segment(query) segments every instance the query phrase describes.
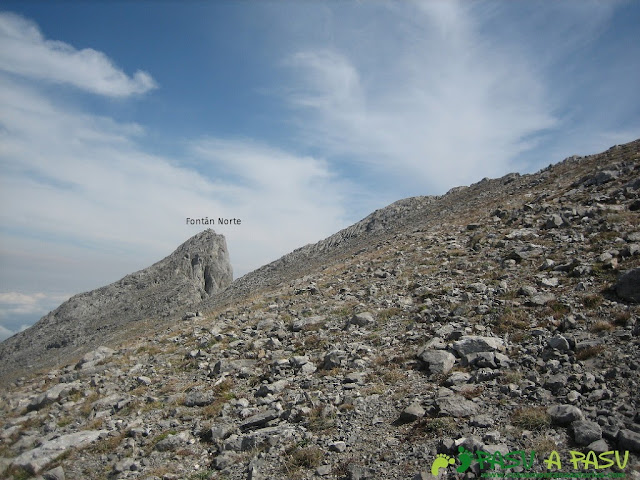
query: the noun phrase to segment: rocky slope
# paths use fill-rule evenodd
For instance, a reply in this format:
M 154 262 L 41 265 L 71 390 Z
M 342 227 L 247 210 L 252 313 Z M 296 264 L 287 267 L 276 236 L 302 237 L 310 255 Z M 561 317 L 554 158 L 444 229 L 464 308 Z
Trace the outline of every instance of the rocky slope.
M 146 326 L 200 304 L 203 299 L 227 287 L 232 281 L 232 270 L 224 237 L 210 230 L 206 230 L 185 242 L 169 256 L 146 269 L 133 273 L 114 283 L 96 290 L 76 295 L 51 312 L 30 328 L 0 343 L 0 379 L 5 381 L 24 371 L 42 368 L 50 368 L 61 362 L 66 363 L 90 349 L 115 340 L 128 337 L 132 328 L 141 321 Z
M 182 320 L 182 312 L 160 330 L 130 335 L 128 340 L 94 350 L 78 361 L 43 374 L 17 380 L 0 395 L 0 470 L 6 478 L 44 477 L 82 479 L 430 479 L 434 460 L 442 478 L 477 478 L 490 466 L 477 461 L 478 452 L 536 451 L 533 467 L 495 467 L 497 473 L 547 472 L 543 460 L 557 450 L 564 472 L 620 474 L 627 478 L 640 478 L 640 332 L 639 315 L 640 221 L 640 140 L 583 158 L 573 157 L 533 175 L 511 175 L 451 191 L 447 195 L 403 200 L 316 245 L 304 247 L 234 282 L 228 288 L 204 300 L 204 316 Z M 621 465 L 607 466 L 569 462 L 570 452 L 598 452 L 620 451 Z

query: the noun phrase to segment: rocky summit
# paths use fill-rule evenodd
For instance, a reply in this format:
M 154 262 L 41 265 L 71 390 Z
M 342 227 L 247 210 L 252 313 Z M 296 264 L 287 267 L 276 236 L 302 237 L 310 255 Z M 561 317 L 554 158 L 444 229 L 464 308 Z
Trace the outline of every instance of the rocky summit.
M 183 279 L 199 278 L 188 303 L 178 299 L 160 312 L 135 309 L 118 294 L 137 273 L 101 291 L 127 337 L 105 336 L 102 343 L 66 362 L 11 380 L 0 394 L 0 474 L 3 478 L 92 479 L 340 479 L 355 480 L 455 478 L 490 476 L 541 478 L 552 473 L 571 479 L 597 474 L 611 478 L 640 479 L 640 304 L 640 140 L 585 157 L 572 157 L 532 175 L 513 174 L 451 190 L 445 196 L 406 198 L 317 244 L 305 246 L 237 280 L 224 289 L 211 268 L 208 284 L 204 259 L 200 268 L 190 252 L 171 255 Z M 168 292 L 176 289 L 175 266 L 146 274 L 141 283 Z M 2 348 L 4 364 L 22 353 L 40 336 L 28 332 Z M 49 329 L 49 342 L 59 342 L 79 331 L 62 321 L 59 330 Z M 148 316 L 165 314 L 161 323 L 151 322 L 148 329 L 133 328 Z M 91 300 L 82 296 L 87 323 L 98 310 L 88 311 Z M 153 306 L 150 293 L 136 301 Z M 42 358 L 61 349 L 44 347 Z M 202 316 L 185 314 L 200 309 Z
M 209 229 L 198 234 L 183 244 L 170 255 L 148 268 L 129 275 L 110 285 L 75 296 L 44 317 L 32 327 L 0 343 L 0 384 L 27 370 L 50 368 L 78 357 L 95 347 L 129 337 L 133 331 L 148 329 L 150 325 L 165 321 L 177 313 L 198 305 L 206 298 L 227 287 L 232 281 L 232 270 L 224 237 Z

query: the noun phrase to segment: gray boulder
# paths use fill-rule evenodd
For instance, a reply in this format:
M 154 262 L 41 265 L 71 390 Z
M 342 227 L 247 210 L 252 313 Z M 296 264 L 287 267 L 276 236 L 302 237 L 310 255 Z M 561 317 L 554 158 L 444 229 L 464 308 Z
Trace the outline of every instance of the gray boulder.
M 292 324 L 292 330 L 295 332 L 299 332 L 307 328 L 320 324 L 324 322 L 326 317 L 324 316 L 312 316 L 308 317 L 304 317 L 295 319 Z
M 33 398 L 27 407 L 28 411 L 34 410 L 38 410 L 46 406 L 58 401 L 74 391 L 79 391 L 81 387 L 80 381 L 71 383 L 60 383 L 47 390 L 46 392 Z
M 467 355 L 472 353 L 483 352 L 501 351 L 504 350 L 504 343 L 502 339 L 495 337 L 488 337 L 482 336 L 469 335 L 465 336 L 462 336 L 458 341 L 454 342 L 453 347 L 461 356 Z
M 640 433 L 635 432 L 627 429 L 623 429 L 618 432 L 617 438 L 618 448 L 631 451 L 635 453 L 640 453 Z
M 363 327 L 374 324 L 375 320 L 373 316 L 370 312 L 363 312 L 354 314 L 349 323 L 356 326 Z
M 551 348 L 556 349 L 562 351 L 570 351 L 570 346 L 568 340 L 564 336 L 560 335 L 556 335 L 547 339 L 547 345 Z
M 94 430 L 77 432 L 61 436 L 51 440 L 46 441 L 36 448 L 23 453 L 13 461 L 13 465 L 25 469 L 33 474 L 37 474 L 48 464 L 70 449 L 83 447 L 98 439 L 103 434 L 107 434 L 106 430 Z
M 602 429 L 597 423 L 585 420 L 576 420 L 571 425 L 575 442 L 579 445 L 588 445 L 602 438 Z
M 441 397 L 436 400 L 440 415 L 445 416 L 450 416 L 458 418 L 466 417 L 470 417 L 478 413 L 479 408 L 477 404 L 459 395 L 451 395 L 449 396 Z
M 621 298 L 636 303 L 640 303 L 640 268 L 635 268 L 621 275 L 615 285 L 616 294 Z
M 584 420 L 584 416 L 581 410 L 574 406 L 570 405 L 553 405 L 547 409 L 547 412 L 550 416 L 552 421 L 560 425 L 568 425 L 575 421 Z
M 414 402 L 403 410 L 400 416 L 400 420 L 404 422 L 412 422 L 424 417 L 426 412 L 418 402 Z
M 424 363 L 427 370 L 433 374 L 446 374 L 451 370 L 455 362 L 455 356 L 449 352 L 441 350 L 425 349 L 419 353 L 417 357 Z

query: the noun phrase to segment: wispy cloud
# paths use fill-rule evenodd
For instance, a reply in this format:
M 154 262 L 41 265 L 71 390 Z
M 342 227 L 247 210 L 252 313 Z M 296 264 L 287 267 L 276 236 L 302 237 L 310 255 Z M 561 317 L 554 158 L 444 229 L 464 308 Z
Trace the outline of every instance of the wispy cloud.
M 4 204 L 13 207 L 0 209 L 0 220 L 4 226 L 3 253 L 12 258 L 22 247 L 22 237 L 42 239 L 42 249 L 51 248 L 52 243 L 72 243 L 83 249 L 128 255 L 141 268 L 169 253 L 179 243 L 202 228 L 185 225 L 185 217 L 236 217 L 242 219 L 242 226 L 214 226 L 216 230 L 227 235 L 237 273 L 244 273 L 305 243 L 320 239 L 345 225 L 342 182 L 332 176 L 326 161 L 309 156 L 297 155 L 250 141 L 209 138 L 191 141 L 184 145 L 188 162 L 146 153 L 137 142 L 141 129 L 56 105 L 28 87 L 21 87 L 5 79 L 0 94 L 0 123 L 3 127 L 0 137 L 5 150 L 0 198 Z M 98 265 L 87 268 L 76 262 L 67 262 L 70 268 L 79 269 L 82 276 L 111 271 Z
M 35 320 L 52 310 L 61 303 L 69 298 L 69 295 L 41 293 L 26 294 L 18 292 L 6 292 L 0 294 L 0 341 L 18 332 L 27 328 Z
M 15 42 L 16 49 L 25 52 L 28 67 L 13 67 L 8 48 L 0 56 L 0 138 L 2 148 L 0 185 L 2 264 L 1 284 L 15 284 L 17 278 L 26 285 L 23 271 L 35 272 L 44 263 L 58 272 L 70 291 L 104 284 L 166 256 L 181 242 L 205 227 L 185 225 L 186 217 L 239 218 L 243 224 L 213 227 L 228 238 L 236 275 L 243 274 L 295 248 L 328 235 L 346 224 L 344 208 L 344 183 L 335 177 L 324 159 L 289 152 L 248 139 L 222 139 L 213 136 L 188 140 L 175 139 L 175 146 L 185 148 L 180 159 L 149 153 L 142 145 L 146 135 L 144 127 L 92 114 L 51 97 L 39 82 L 22 82 L 5 71 L 38 76 L 39 60 L 66 71 L 64 80 L 80 88 L 95 89 L 88 76 L 81 83 L 61 66 L 69 60 L 81 71 L 93 68 L 114 82 L 99 93 L 136 92 L 131 79 L 105 73 L 104 66 L 113 63 L 97 51 L 98 62 L 90 55 L 76 55 L 74 48 L 44 41 L 35 25 L 19 17 L 4 14 L 0 18 L 3 35 Z M 24 303 L 7 309 L 15 314 L 33 304 Z
M 558 14 L 551 22 L 535 7 L 529 17 L 518 18 L 517 25 L 527 31 L 527 36 L 512 30 L 513 16 L 527 6 L 450 2 L 418 2 L 387 6 L 390 20 L 384 28 L 370 28 L 363 22 L 351 29 L 345 27 L 351 20 L 345 18 L 341 36 L 336 36 L 331 46 L 321 45 L 293 53 L 286 63 L 294 74 L 286 98 L 301 115 L 296 126 L 303 131 L 303 141 L 310 141 L 330 157 L 346 158 L 356 167 L 366 167 L 388 191 L 441 192 L 453 186 L 528 168 L 524 156 L 563 130 L 575 129 L 583 139 L 593 138 L 594 131 L 619 127 L 589 124 L 569 112 L 582 107 L 585 99 L 570 92 L 571 78 L 559 78 L 559 65 L 567 65 L 591 35 L 597 37 L 606 27 L 613 9 L 599 4 L 549 8 Z M 538 166 L 563 158 L 538 158 Z M 578 135 L 571 135 L 572 145 L 579 143 Z M 577 28 L 576 19 L 589 18 Z M 592 102 L 587 90 L 579 93 Z
M 17 292 L 0 293 L 0 318 L 3 318 L 10 314 L 44 314 L 51 310 L 51 307 L 58 305 L 69 298 L 69 295 L 54 295 L 43 293 L 26 294 Z
M 144 93 L 157 87 L 156 83 L 149 73 L 139 70 L 131 77 L 115 66 L 111 60 L 101 52 L 88 48 L 78 50 L 63 42 L 45 39 L 36 24 L 22 17 L 9 13 L 0 13 L 0 69 L 6 72 L 57 83 L 68 84 L 93 93 L 114 97 L 125 97 L 130 95 Z
M 231 254 L 237 252 L 236 260 L 244 272 L 261 265 L 300 246 L 325 237 L 348 224 L 347 212 L 344 206 L 348 191 L 350 196 L 357 193 L 357 187 L 335 177 L 332 173 L 327 162 L 310 156 L 297 155 L 269 146 L 246 140 L 236 140 L 208 138 L 194 142 L 191 147 L 192 154 L 204 170 L 220 173 L 219 180 L 213 179 L 215 196 L 219 201 L 219 210 L 190 209 L 203 214 L 220 212 L 220 216 L 242 216 L 243 228 L 226 228 L 224 232 L 230 246 Z
M 319 134 L 313 139 L 335 154 L 351 155 L 386 174 L 409 179 L 431 191 L 497 174 L 506 168 L 513 157 L 530 146 L 531 140 L 536 134 L 557 125 L 557 120 L 545 99 L 544 85 L 518 53 L 488 43 L 475 32 L 474 19 L 458 4 L 446 2 L 428 2 L 415 12 L 419 19 L 407 20 L 399 28 L 379 41 L 386 41 L 395 35 L 401 35 L 405 48 L 397 48 L 395 57 L 386 57 L 377 65 L 361 61 L 344 49 L 302 51 L 292 56 L 289 63 L 297 70 L 303 87 L 293 91 L 289 100 L 314 118 L 309 127 Z

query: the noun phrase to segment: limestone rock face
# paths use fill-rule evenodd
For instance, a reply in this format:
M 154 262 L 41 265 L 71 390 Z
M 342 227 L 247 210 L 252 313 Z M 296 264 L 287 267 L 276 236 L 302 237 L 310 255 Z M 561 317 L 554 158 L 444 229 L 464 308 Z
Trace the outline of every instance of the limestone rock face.
M 209 229 L 196 235 L 181 245 L 168 257 L 143 270 L 133 273 L 110 285 L 74 296 L 44 317 L 32 327 L 0 343 L 0 377 L 8 377 L 10 372 L 49 366 L 53 363 L 82 354 L 90 349 L 114 339 L 127 337 L 130 327 L 140 321 L 161 321 L 198 305 L 206 298 L 226 288 L 233 280 L 232 269 L 224 236 Z

